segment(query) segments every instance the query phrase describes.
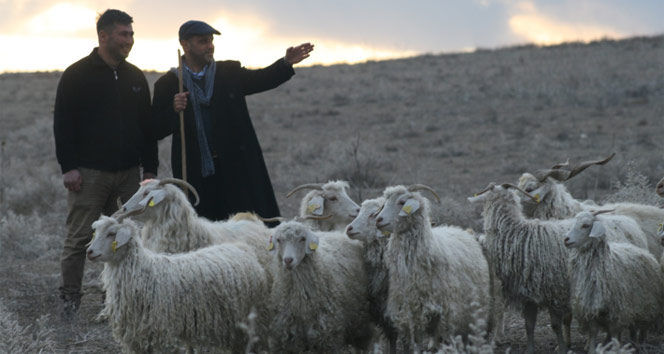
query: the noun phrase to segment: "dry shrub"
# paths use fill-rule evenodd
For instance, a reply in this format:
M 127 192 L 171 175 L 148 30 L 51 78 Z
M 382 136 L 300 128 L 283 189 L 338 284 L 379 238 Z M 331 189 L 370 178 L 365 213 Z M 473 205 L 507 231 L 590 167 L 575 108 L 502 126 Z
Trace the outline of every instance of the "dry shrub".
M 13 314 L 8 311 L 2 303 L 0 303 L 0 352 L 5 353 L 55 353 L 55 342 L 52 337 L 54 331 L 51 326 L 48 326 L 48 316 L 44 315 L 37 319 L 33 325 L 21 326 Z
M 48 232 L 47 222 L 41 217 L 37 215 L 21 215 L 10 210 L 0 218 L 0 256 L 4 259 L 33 259 L 42 258 L 49 259 L 53 258 L 54 252 L 59 252 L 61 246 L 59 237 L 54 237 L 53 234 Z
M 651 185 L 648 178 L 642 174 L 635 168 L 633 163 L 628 163 L 626 174 L 624 177 L 614 181 L 611 186 L 613 193 L 608 196 L 605 201 L 606 203 L 625 202 L 637 203 L 651 205 L 656 205 L 660 198 L 656 195 L 654 186 Z

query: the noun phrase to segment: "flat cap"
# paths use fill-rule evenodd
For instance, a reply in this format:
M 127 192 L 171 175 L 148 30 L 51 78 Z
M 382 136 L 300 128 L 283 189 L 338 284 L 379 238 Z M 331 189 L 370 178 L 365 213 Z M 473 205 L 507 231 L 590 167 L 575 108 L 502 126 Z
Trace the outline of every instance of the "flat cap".
M 213 34 L 220 35 L 220 32 L 215 29 L 206 23 L 202 21 L 190 20 L 181 25 L 179 31 L 179 39 L 184 40 L 188 39 L 193 36 L 198 35 L 204 35 Z

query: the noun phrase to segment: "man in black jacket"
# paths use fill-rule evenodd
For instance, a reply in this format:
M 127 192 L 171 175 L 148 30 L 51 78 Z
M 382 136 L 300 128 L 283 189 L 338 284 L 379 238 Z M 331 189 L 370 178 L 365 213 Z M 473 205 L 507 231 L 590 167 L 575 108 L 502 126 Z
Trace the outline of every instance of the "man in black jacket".
M 184 50 L 183 63 L 184 93 L 179 94 L 177 72 L 175 68 L 161 77 L 155 84 L 153 102 L 153 116 L 158 140 L 172 134 L 172 162 L 173 176 L 182 178 L 181 139 L 179 125 L 179 112 L 184 110 L 187 179 L 197 190 L 201 198 L 196 210 L 198 214 L 212 220 L 221 220 L 236 212 L 253 211 L 264 217 L 279 216 L 279 210 L 257 137 L 253 128 L 246 103 L 245 96 L 275 88 L 291 78 L 294 73 L 292 66 L 307 58 L 314 47 L 308 43 L 287 49 L 285 56 L 266 68 L 255 70 L 244 69 L 237 61 L 214 61 L 213 34 L 221 34 L 206 23 L 199 21 L 188 21 L 181 26 L 179 32 L 180 43 Z
M 99 47 L 94 49 L 91 54 L 68 67 L 62 75 L 57 90 L 54 114 L 54 132 L 57 158 L 62 170 L 64 185 L 68 190 L 68 200 L 67 233 L 61 258 L 61 268 L 63 280 L 60 295 L 64 302 L 63 313 L 65 319 L 71 319 L 80 305 L 82 280 L 84 271 L 86 247 L 92 236 L 91 224 L 102 214 L 109 215 L 117 209 L 116 201 L 119 196 L 124 202 L 138 189 L 140 181 L 140 168 L 142 164 L 144 178 L 152 178 L 156 175 L 158 162 L 156 141 L 148 131 L 150 118 L 150 104 L 149 87 L 142 71 L 125 60 L 134 44 L 132 18 L 122 11 L 109 9 L 98 18 L 97 25 Z

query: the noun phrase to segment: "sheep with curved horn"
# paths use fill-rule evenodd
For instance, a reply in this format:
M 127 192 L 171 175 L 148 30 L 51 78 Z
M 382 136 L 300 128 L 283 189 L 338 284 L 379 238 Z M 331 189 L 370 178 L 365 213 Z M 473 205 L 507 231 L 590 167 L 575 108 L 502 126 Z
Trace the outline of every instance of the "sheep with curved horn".
M 296 187 L 287 194 L 287 198 L 302 190 L 311 190 L 303 198 L 300 204 L 299 213 L 299 217 L 329 215 L 330 217 L 326 219 L 310 219 L 304 222 L 314 229 L 323 231 L 342 230 L 356 217 L 359 211 L 359 206 L 348 196 L 347 191 L 349 187 L 348 183 L 344 181 L 332 181 L 325 183 L 314 183 L 304 184 Z
M 528 199 L 522 199 L 522 204 L 524 212 L 527 216 L 540 219 L 562 219 L 571 218 L 583 210 L 589 211 L 599 208 L 597 204 L 579 201 L 572 196 L 562 183 L 577 175 L 589 167 L 595 165 L 603 165 L 612 159 L 616 155 L 614 153 L 603 159 L 581 162 L 569 171 L 553 170 L 559 172 L 544 172 L 536 176 L 524 172 L 519 181 L 519 187 L 539 198 L 539 202 L 534 202 Z M 638 223 L 647 236 L 648 249 L 658 260 L 664 251 L 664 247 L 660 243 L 657 231 L 658 226 L 664 219 L 664 210 L 655 206 L 632 203 L 611 203 L 601 207 L 615 209 L 614 214 L 631 217 Z

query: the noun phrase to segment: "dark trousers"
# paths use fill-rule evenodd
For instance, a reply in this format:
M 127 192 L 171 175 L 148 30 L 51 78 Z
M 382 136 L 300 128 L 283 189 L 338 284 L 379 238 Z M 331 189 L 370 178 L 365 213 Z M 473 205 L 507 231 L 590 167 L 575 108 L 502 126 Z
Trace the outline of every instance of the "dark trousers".
M 118 209 L 116 201 L 119 196 L 123 203 L 130 198 L 138 189 L 140 181 L 140 172 L 139 167 L 129 169 L 115 172 L 109 172 L 84 168 L 79 168 L 82 180 L 81 189 L 77 192 L 68 191 L 68 213 L 66 222 L 67 232 L 61 257 L 61 267 L 63 284 L 60 290 L 61 297 L 66 300 L 74 300 L 83 296 L 81 291 L 87 245 L 90 241 L 92 236 L 91 224 L 99 218 L 101 214 L 110 215 Z

